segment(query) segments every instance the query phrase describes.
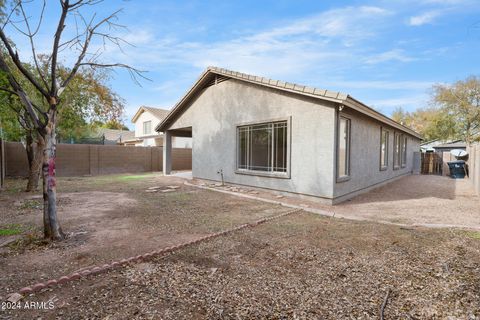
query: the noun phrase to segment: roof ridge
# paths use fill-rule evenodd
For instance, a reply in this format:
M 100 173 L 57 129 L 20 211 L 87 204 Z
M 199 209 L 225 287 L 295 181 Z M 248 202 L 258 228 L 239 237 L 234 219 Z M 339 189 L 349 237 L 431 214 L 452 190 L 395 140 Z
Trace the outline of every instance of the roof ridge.
M 345 100 L 349 95 L 341 92 L 324 89 L 313 87 L 308 87 L 308 86 L 296 83 L 273 79 L 254 75 L 235 71 L 227 69 L 214 66 L 208 66 L 207 71 L 218 73 L 227 76 L 231 76 L 243 79 L 252 82 L 254 82 L 269 86 L 277 87 L 291 91 L 303 93 L 311 95 L 324 97 L 337 100 Z

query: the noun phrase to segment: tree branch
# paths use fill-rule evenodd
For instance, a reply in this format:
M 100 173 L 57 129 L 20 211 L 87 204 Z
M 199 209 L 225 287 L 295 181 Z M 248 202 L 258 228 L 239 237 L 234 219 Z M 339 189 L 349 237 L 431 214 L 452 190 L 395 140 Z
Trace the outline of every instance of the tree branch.
M 10 57 L 14 63 L 16 67 L 29 81 L 45 98 L 49 99 L 49 95 L 47 91 L 38 83 L 30 72 L 25 68 L 20 60 L 17 52 L 15 52 L 10 44 L 8 39 L 3 31 L 3 29 L 0 29 L 0 38 L 2 41 L 8 52 Z M 7 63 L 4 60 L 5 64 Z
M 21 1 L 18 2 L 20 10 L 24 18 L 25 24 L 27 28 L 28 33 L 24 33 L 29 39 L 32 52 L 32 56 L 34 61 L 35 66 L 40 77 L 45 87 L 49 87 L 44 76 L 39 66 L 34 41 L 34 37 L 38 32 L 43 19 L 45 7 L 46 5 L 46 1 L 44 0 L 43 3 L 38 24 L 34 32 L 31 31 L 30 24 L 27 17 Z
M 61 85 L 59 90 L 63 91 L 64 89 L 73 78 L 76 73 L 81 66 L 86 64 L 81 62 L 84 60 L 86 54 L 92 38 L 95 34 L 95 30 L 104 24 L 110 22 L 108 21 L 112 19 L 122 10 L 117 10 L 109 16 L 103 19 L 95 25 L 92 26 L 93 17 L 86 25 L 87 32 L 84 44 L 83 44 L 81 52 L 78 57 L 76 62 L 70 73 Z
M 62 7 L 62 11 L 57 28 L 55 34 L 53 46 L 52 50 L 51 63 L 51 78 L 50 97 L 46 98 L 49 99 L 56 96 L 57 92 L 57 85 L 56 72 L 57 64 L 58 50 L 62 33 L 65 27 L 65 22 L 67 15 L 69 11 L 69 0 L 61 1 Z M 80 2 L 82 1 L 77 1 Z
M 0 55 L 0 70 L 5 72 L 10 85 L 16 93 L 21 101 L 32 120 L 34 126 L 39 130 L 43 130 L 46 124 L 43 124 L 38 117 L 37 113 L 34 111 L 35 107 L 21 87 L 12 75 L 11 71 L 7 64 L 2 55 Z

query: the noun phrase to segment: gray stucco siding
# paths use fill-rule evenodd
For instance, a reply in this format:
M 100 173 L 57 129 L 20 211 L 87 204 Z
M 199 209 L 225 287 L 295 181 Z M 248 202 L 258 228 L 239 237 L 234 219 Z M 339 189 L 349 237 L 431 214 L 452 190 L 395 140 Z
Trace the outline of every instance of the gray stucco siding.
M 220 180 L 219 170 L 223 170 L 225 182 L 253 186 L 328 198 L 333 196 L 334 177 L 332 170 L 334 163 L 334 150 L 335 104 L 315 99 L 247 83 L 232 79 L 207 88 L 199 95 L 169 129 L 173 129 L 191 126 L 193 139 L 192 152 L 192 169 L 194 177 L 203 179 Z M 236 173 L 236 154 L 237 126 L 249 123 L 260 123 L 289 118 L 290 152 L 290 178 L 269 177 L 247 174 Z
M 341 112 L 342 116 L 351 119 L 350 167 L 350 176 L 348 180 L 334 183 L 334 198 L 345 196 L 382 183 L 393 179 L 400 176 L 412 173 L 413 167 L 413 153 L 419 150 L 420 146 L 420 140 L 403 132 L 383 124 L 364 115 L 347 108 Z M 402 168 L 394 169 L 394 136 L 395 132 L 406 135 L 407 139 L 407 159 L 406 166 Z M 388 154 L 388 167 L 384 170 L 380 170 L 380 150 L 381 128 L 389 131 Z

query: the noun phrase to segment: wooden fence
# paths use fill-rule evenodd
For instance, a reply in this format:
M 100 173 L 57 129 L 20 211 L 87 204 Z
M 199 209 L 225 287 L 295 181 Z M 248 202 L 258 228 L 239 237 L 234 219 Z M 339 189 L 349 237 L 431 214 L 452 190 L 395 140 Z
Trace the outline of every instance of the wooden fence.
M 62 144 L 57 144 L 56 172 L 58 176 L 77 176 L 122 173 L 150 172 L 155 171 L 162 171 L 163 167 L 163 147 L 138 147 L 132 146 L 98 145 Z M 15 142 L 7 142 L 5 145 L 5 152 L 6 176 L 25 176 L 28 172 L 28 163 L 25 149 L 21 143 Z M 174 148 L 172 152 L 172 170 L 191 170 L 192 156 L 191 149 L 186 149 Z
M 422 153 L 421 156 L 421 174 L 431 174 L 442 175 L 443 173 L 443 156 L 442 152 L 430 152 L 428 153 Z
M 480 143 L 476 143 L 478 144 L 471 145 L 467 147 L 468 157 L 468 167 L 469 179 L 473 185 L 476 191 L 476 193 L 480 195 Z

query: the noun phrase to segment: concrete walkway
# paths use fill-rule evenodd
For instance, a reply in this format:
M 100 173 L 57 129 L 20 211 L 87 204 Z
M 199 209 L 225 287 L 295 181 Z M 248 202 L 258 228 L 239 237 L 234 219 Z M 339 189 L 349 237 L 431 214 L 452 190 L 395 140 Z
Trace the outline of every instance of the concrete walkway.
M 217 183 L 205 181 L 195 180 L 188 182 L 200 187 L 258 200 L 275 203 L 294 208 L 301 208 L 314 213 L 346 219 L 372 221 L 389 224 L 394 224 L 404 226 L 420 226 L 438 228 L 451 227 L 480 230 L 480 199 L 474 192 L 468 180 L 458 180 L 440 176 L 412 175 L 403 178 L 340 204 L 333 206 L 324 205 L 312 200 L 302 199 L 297 196 L 291 196 L 268 190 L 232 185 L 221 186 Z

